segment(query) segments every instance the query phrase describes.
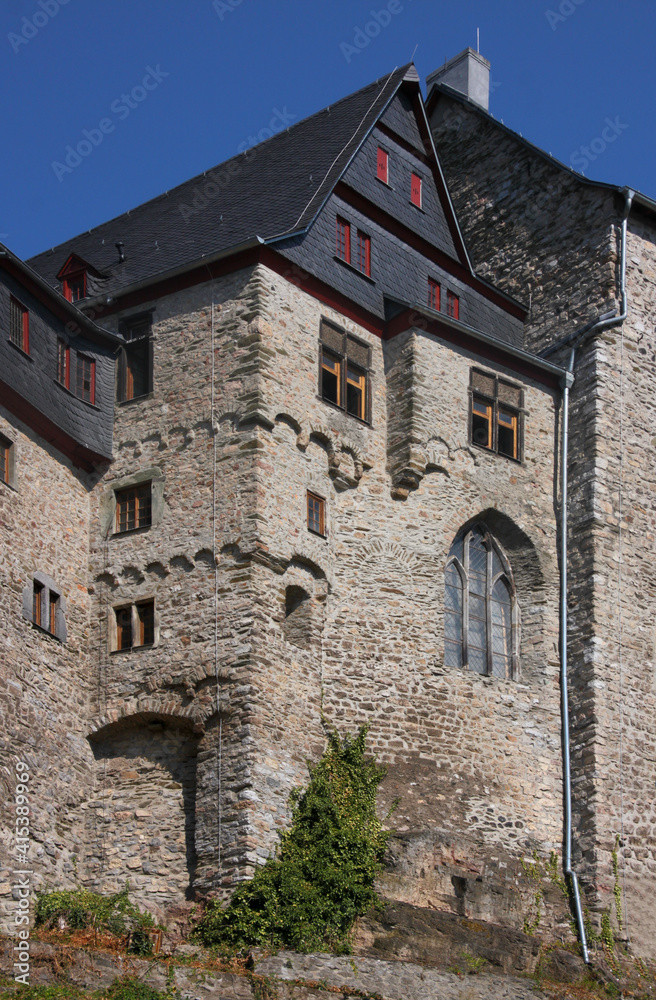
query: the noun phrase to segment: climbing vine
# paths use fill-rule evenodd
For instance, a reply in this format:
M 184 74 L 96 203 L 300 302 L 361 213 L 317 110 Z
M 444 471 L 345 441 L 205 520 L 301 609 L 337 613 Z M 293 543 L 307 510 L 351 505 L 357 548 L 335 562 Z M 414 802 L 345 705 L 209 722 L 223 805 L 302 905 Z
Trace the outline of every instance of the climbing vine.
M 365 757 L 366 726 L 354 737 L 342 737 L 330 731 L 326 750 L 316 766 L 308 765 L 311 778 L 305 791 L 298 791 L 291 796 L 292 814 L 290 829 L 281 834 L 276 856 L 257 869 L 253 878 L 237 889 L 226 907 L 212 900 L 194 933 L 205 944 L 237 949 L 257 945 L 288 948 L 302 952 L 328 948 L 344 953 L 349 951 L 349 934 L 356 918 L 378 901 L 373 882 L 382 868 L 382 859 L 388 837 L 376 812 L 376 792 L 386 772 L 375 760 Z

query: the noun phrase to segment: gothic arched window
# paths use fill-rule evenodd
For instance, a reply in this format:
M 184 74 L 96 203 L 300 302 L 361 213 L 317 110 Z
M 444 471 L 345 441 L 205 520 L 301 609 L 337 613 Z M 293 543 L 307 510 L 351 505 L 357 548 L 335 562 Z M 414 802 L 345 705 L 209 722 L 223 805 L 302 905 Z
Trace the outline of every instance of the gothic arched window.
M 456 538 L 450 550 L 445 573 L 445 654 L 444 661 L 446 666 L 467 667 L 479 673 L 512 679 L 517 673 L 517 616 L 513 582 L 510 567 L 500 548 L 483 524 L 478 524 Z

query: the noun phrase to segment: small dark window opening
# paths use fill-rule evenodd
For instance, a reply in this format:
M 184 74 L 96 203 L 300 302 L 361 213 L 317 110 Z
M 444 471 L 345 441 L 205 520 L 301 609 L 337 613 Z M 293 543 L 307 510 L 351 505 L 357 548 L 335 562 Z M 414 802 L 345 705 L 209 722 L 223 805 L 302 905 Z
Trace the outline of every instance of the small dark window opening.
M 138 603 L 136 606 L 138 625 L 138 635 L 139 641 L 138 645 L 152 645 L 154 642 L 154 601 Z
M 371 238 L 359 229 L 357 231 L 357 254 L 356 265 L 358 269 L 367 276 L 371 275 Z
M 44 606 L 45 589 L 43 585 L 35 581 L 33 585 L 33 620 L 34 624 L 40 627 L 43 627 L 44 617 Z
M 77 354 L 76 361 L 75 395 L 86 402 L 95 403 L 95 361 L 81 354 Z
M 122 326 L 122 331 L 126 344 L 120 349 L 117 392 L 118 401 L 127 401 L 147 395 L 152 391 L 152 334 L 150 317 L 132 322 L 126 321 Z
M 150 526 L 152 522 L 152 497 L 151 482 L 139 486 L 116 491 L 116 516 L 115 533 L 121 533 Z
M 298 586 L 290 586 L 286 588 L 285 599 L 285 617 L 287 618 L 291 615 L 309 599 L 310 595 L 302 588 Z
M 308 490 L 307 495 L 307 519 L 308 529 L 312 532 L 325 537 L 325 500 Z
M 440 284 L 436 281 L 434 279 L 428 278 L 427 287 L 427 304 L 429 308 L 439 312 L 441 307 L 441 291 Z
M 28 309 L 11 296 L 10 303 L 10 339 L 13 344 L 21 349 L 24 353 L 29 354 L 29 314 Z
M 521 460 L 522 442 L 521 438 L 522 430 L 521 416 L 523 405 L 523 394 L 519 387 L 483 372 L 472 370 L 471 377 L 471 442 L 481 447 L 517 461 Z
M 48 610 L 48 631 L 55 636 L 57 632 L 57 618 L 59 607 L 59 595 L 52 591 L 49 591 Z
M 12 473 L 13 447 L 12 442 L 0 435 L 0 481 L 10 485 L 12 478 Z
M 321 329 L 320 370 L 320 393 L 323 399 L 344 410 L 350 415 L 366 422 L 370 419 L 370 372 L 371 350 L 367 344 L 322 320 Z
M 350 224 L 344 219 L 337 217 L 336 222 L 336 256 L 348 263 L 351 261 L 350 236 Z
M 126 607 L 124 608 L 116 609 L 116 649 L 121 650 L 132 648 L 132 607 Z
M 87 291 L 87 279 L 86 272 L 82 271 L 72 275 L 70 275 L 63 279 L 63 294 L 70 302 L 76 302 L 86 297 Z

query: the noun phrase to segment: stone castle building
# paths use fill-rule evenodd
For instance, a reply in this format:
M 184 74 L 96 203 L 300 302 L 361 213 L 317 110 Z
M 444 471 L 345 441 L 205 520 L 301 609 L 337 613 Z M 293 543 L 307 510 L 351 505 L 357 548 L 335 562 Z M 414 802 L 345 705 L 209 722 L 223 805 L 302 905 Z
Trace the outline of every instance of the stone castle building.
M 609 910 L 617 930 L 654 958 L 655 925 L 649 899 L 656 886 L 654 550 L 656 418 L 649 380 L 654 375 L 655 202 L 576 174 L 498 122 L 487 111 L 489 64 L 469 49 L 429 78 L 427 100 L 411 64 L 176 189 L 24 263 L 6 249 L 0 253 L 0 603 L 2 800 L 12 806 L 16 760 L 29 765 L 31 866 L 35 888 L 81 885 L 108 892 L 129 882 L 138 900 L 160 916 L 180 912 L 198 894 L 227 892 L 272 853 L 292 792 L 326 744 L 322 718 L 343 733 L 370 724 L 370 747 L 388 767 L 380 809 L 399 799 L 382 892 L 387 898 L 522 931 L 536 889 L 526 877 L 526 860 L 556 852 L 578 875 L 582 904 L 596 922 Z M 12 927 L 15 816 L 9 806 L 2 828 L 0 898 L 5 926 Z M 547 907 L 541 929 L 556 935 L 568 933 L 567 908 Z M 613 888 L 619 878 L 622 931 Z

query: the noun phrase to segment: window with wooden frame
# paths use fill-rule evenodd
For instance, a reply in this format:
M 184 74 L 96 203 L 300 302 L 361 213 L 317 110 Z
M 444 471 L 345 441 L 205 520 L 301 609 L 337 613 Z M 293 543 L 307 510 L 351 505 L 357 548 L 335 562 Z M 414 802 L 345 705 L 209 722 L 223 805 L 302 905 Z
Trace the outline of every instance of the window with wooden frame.
M 439 312 L 441 307 L 441 287 L 439 283 L 433 279 L 429 278 L 427 280 L 427 304 L 429 308 Z
M 61 339 L 57 340 L 57 381 L 66 388 L 70 390 L 70 349 L 67 343 Z
M 150 599 L 132 604 L 114 608 L 115 624 L 115 651 L 127 651 L 137 648 L 154 645 L 155 639 L 155 623 L 154 600 Z
M 62 281 L 62 290 L 65 298 L 74 303 L 86 297 L 87 293 L 87 276 L 86 271 L 80 271 L 76 273 L 67 275 Z
M 338 216 L 336 219 L 336 256 L 347 263 L 351 263 L 351 248 L 350 244 L 351 240 L 350 227 L 350 223 Z
M 379 146 L 377 152 L 377 179 L 388 185 L 389 163 L 389 157 L 387 152 Z
M 357 248 L 356 265 L 358 269 L 367 276 L 371 276 L 371 238 L 362 231 L 357 229 Z
M 42 628 L 45 616 L 45 610 L 44 606 L 45 600 L 45 589 L 44 585 L 34 580 L 33 589 L 32 619 L 34 624 Z
M 522 461 L 522 430 L 523 392 L 521 388 L 491 374 L 472 369 L 470 390 L 471 400 L 470 425 L 470 440 L 474 444 L 516 461 Z
M 444 662 L 446 666 L 468 668 L 480 674 L 511 680 L 518 676 L 518 617 L 513 579 L 510 564 L 501 549 L 484 524 L 479 524 L 458 535 L 449 552 L 445 574 Z
M 0 436 L 0 481 L 8 485 L 13 485 L 13 461 L 14 457 L 13 450 L 13 442 L 1 435 Z
M 307 491 L 307 522 L 308 530 L 325 538 L 326 533 L 325 518 L 325 500 L 312 492 Z
M 116 503 L 115 533 L 123 533 L 150 526 L 152 522 L 152 494 L 151 481 L 137 486 L 115 491 Z
M 22 603 L 23 617 L 39 629 L 51 635 L 62 642 L 66 642 L 67 638 L 66 617 L 66 601 L 55 581 L 41 571 L 37 571 L 29 585 L 23 590 Z
M 411 174 L 411 203 L 417 207 L 422 209 L 422 178 L 413 171 Z
M 10 299 L 10 341 L 25 353 L 29 355 L 29 313 L 28 309 L 12 296 Z
M 370 421 L 371 391 L 370 384 L 371 350 L 368 345 L 337 327 L 326 321 L 322 321 L 320 333 L 320 375 L 319 392 L 322 398 L 362 421 Z
M 152 322 L 151 314 L 123 320 L 120 330 L 126 343 L 120 349 L 118 364 L 117 399 L 122 402 L 140 398 L 152 392 L 153 386 L 152 371 L 153 367 Z
M 92 404 L 95 404 L 95 360 L 78 353 L 76 357 L 75 376 L 74 393 L 81 399 Z
M 455 319 L 459 319 L 459 297 L 453 292 L 447 289 L 447 315 Z

